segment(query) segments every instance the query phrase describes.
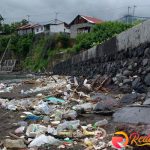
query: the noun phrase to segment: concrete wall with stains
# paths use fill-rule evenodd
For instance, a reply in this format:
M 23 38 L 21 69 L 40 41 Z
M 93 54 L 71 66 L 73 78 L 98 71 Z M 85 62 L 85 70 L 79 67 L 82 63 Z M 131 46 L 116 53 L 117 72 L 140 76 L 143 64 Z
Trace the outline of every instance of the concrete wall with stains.
M 67 67 L 71 68 L 70 69 L 70 72 L 73 71 L 73 65 L 75 65 L 87 62 L 91 60 L 94 60 L 94 64 L 98 62 L 95 62 L 97 59 L 100 64 L 102 59 L 103 60 L 104 58 L 108 58 L 112 56 L 116 56 L 117 57 L 112 59 L 118 59 L 120 58 L 115 55 L 120 55 L 120 53 L 123 53 L 130 50 L 130 51 L 134 50 L 133 51 L 138 47 L 142 45 L 149 44 L 150 42 L 150 20 L 148 20 L 126 31 L 125 31 L 118 35 L 105 42 L 100 45 L 94 47 L 74 56 L 67 60 L 56 65 L 53 70 L 56 74 L 62 73 L 62 71 L 60 71 L 60 68 L 63 68 L 65 73 L 65 69 L 68 70 Z M 84 68 L 87 69 L 89 68 Z M 86 67 L 88 67 L 87 65 Z

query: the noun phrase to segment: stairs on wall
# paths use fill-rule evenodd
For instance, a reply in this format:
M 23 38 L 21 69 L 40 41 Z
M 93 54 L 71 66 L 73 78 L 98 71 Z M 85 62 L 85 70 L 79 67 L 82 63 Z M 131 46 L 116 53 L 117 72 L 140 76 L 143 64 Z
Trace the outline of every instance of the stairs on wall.
M 16 60 L 14 59 L 7 59 L 9 60 L 5 60 L 0 66 L 0 72 L 12 72 L 14 69 L 16 64 Z
M 11 37 L 8 42 L 7 46 L 1 58 L 0 63 L 0 73 L 3 73 L 1 72 L 6 73 L 4 72 L 8 73 L 6 72 L 12 72 L 14 69 L 16 65 L 16 61 L 17 63 L 16 59 L 13 59 L 13 56 L 12 51 L 9 51 L 9 46 L 11 42 Z

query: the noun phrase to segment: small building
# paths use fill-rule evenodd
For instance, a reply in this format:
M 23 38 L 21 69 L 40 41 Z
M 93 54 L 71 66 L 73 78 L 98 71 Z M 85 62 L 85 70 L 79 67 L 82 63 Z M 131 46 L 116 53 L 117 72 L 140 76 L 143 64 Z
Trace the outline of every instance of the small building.
M 49 23 L 44 25 L 44 29 L 45 33 L 51 34 L 60 33 L 70 33 L 69 25 L 66 23 L 59 20 L 54 20 Z
M 93 25 L 102 23 L 103 21 L 99 19 L 92 17 L 79 15 L 70 23 L 69 27 L 70 25 L 70 34 L 71 38 L 74 38 L 78 35 L 76 34 L 82 33 L 86 33 L 90 32 L 93 26 Z
M 2 33 L 4 32 L 0 30 L 0 35 L 4 34 Z
M 44 26 L 39 24 L 29 24 L 22 26 L 17 29 L 17 33 L 20 35 L 26 35 L 31 33 L 38 34 L 45 32 L 44 31 Z

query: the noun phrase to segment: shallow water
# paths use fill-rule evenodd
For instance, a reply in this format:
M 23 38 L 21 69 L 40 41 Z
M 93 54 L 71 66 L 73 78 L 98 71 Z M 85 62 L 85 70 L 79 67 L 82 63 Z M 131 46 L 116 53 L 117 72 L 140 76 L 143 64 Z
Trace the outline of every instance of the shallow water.
M 21 75 L 7 74 L 0 74 L 0 83 L 14 83 L 19 82 L 25 79 L 27 79 L 26 75 Z

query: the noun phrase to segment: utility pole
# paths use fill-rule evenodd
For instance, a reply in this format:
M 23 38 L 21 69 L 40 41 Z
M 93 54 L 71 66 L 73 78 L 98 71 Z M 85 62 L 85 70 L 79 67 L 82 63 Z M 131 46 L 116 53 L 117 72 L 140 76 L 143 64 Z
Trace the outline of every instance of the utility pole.
M 58 19 L 58 14 L 60 13 L 56 12 L 55 15 L 55 24 L 57 24 L 57 19 L 58 21 L 57 17 Z
M 133 11 L 132 22 L 133 24 L 133 20 L 135 15 L 135 10 L 137 6 L 135 4 L 133 7 Z
M 30 21 L 30 15 L 27 15 L 28 24 Z
M 131 7 L 129 5 L 128 8 L 128 14 L 127 19 L 127 23 L 129 23 L 129 19 L 130 11 Z

